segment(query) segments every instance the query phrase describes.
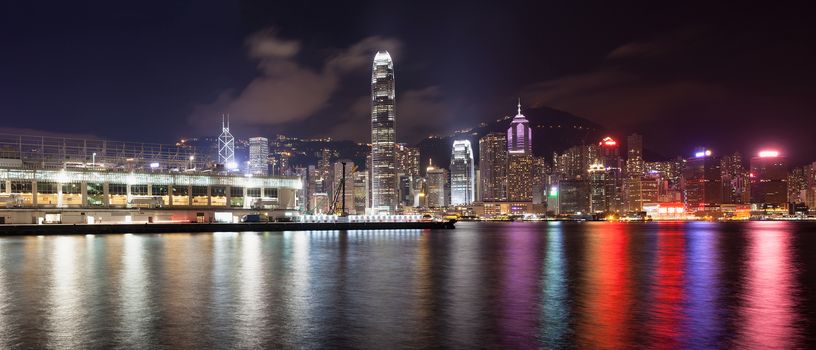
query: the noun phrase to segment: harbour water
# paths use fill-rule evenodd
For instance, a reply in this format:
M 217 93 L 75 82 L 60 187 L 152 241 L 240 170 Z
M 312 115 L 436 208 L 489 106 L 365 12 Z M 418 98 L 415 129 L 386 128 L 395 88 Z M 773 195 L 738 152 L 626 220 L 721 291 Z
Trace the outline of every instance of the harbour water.
M 0 238 L 0 348 L 84 348 L 363 348 L 371 349 L 444 347 L 461 348 L 632 348 L 799 348 L 816 346 L 816 224 L 785 222 L 707 223 L 514 223 L 458 223 L 455 230 L 269 232 L 71 236 L 29 236 Z

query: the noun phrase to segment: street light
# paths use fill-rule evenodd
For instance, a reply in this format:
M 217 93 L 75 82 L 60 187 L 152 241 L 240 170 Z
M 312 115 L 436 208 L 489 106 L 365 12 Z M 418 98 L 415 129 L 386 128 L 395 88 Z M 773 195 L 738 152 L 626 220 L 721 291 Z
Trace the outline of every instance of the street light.
M 192 169 L 193 167 L 193 162 L 195 159 L 194 155 L 191 155 L 189 158 L 190 163 L 189 168 Z

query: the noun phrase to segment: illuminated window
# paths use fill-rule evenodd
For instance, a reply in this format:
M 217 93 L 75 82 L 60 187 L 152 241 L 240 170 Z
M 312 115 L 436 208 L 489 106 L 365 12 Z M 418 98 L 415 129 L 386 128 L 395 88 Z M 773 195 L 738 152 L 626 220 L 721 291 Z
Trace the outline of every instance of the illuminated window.
M 81 190 L 81 185 L 76 183 L 70 183 L 68 184 L 63 184 L 62 187 L 62 193 L 65 194 L 80 194 Z
M 144 196 L 148 195 L 148 186 L 150 185 L 131 185 L 131 195 Z M 165 191 L 166 193 L 166 189 L 165 187 Z M 126 192 L 126 187 L 125 190 Z
M 221 197 L 226 196 L 226 188 L 223 186 L 215 186 L 211 187 L 211 195 L 214 197 Z
M 52 182 L 38 182 L 37 185 L 37 192 L 43 194 L 52 194 L 57 193 L 57 184 Z
M 158 196 L 167 196 L 168 194 L 168 186 L 164 185 L 152 185 L 152 194 Z M 131 188 L 132 194 L 133 192 L 133 185 Z
M 189 194 L 189 191 L 187 186 L 182 185 L 180 186 L 174 186 L 172 187 L 173 195 L 176 196 L 185 196 Z
M 127 193 L 127 185 L 118 183 L 112 183 L 108 185 L 110 195 L 126 195 Z
M 193 186 L 192 189 L 192 195 L 195 196 L 207 196 L 207 187 L 205 186 Z

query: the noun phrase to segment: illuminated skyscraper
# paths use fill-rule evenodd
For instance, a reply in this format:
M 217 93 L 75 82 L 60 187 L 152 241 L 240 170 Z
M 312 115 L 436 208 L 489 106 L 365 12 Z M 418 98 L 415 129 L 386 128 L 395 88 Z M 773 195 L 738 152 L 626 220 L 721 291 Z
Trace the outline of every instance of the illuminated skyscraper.
M 475 177 L 473 151 L 469 140 L 455 140 L 453 143 L 450 166 L 451 182 L 451 205 L 464 205 L 474 202 L 475 188 L 474 183 Z
M 479 140 L 480 158 L 479 163 L 482 201 L 490 202 L 495 201 L 507 201 L 507 171 L 508 163 L 507 140 L 506 135 L 502 133 L 491 133 L 486 135 Z
M 229 117 L 222 116 L 222 132 L 218 139 L 218 162 L 223 165 L 229 170 L 237 169 L 237 163 L 235 159 L 235 146 L 234 139 L 229 130 Z
M 447 198 L 448 196 L 448 171 L 443 168 L 434 167 L 429 160 L 429 165 L 426 169 L 427 185 L 427 190 L 426 194 L 427 206 L 430 208 L 439 208 L 447 206 L 448 202 Z
M 781 156 L 778 151 L 761 151 L 756 157 L 752 157 L 750 163 L 750 181 L 751 185 L 750 190 L 751 204 L 756 205 L 757 209 L 778 209 L 787 207 L 788 184 L 787 179 L 788 175 L 787 170 L 787 166 L 785 157 Z
M 268 175 L 269 144 L 267 138 L 263 137 L 254 137 L 249 139 L 249 166 L 248 173 L 255 175 L 259 175 L 264 176 Z
M 710 150 L 701 149 L 696 152 L 693 158 L 688 159 L 683 170 L 681 181 L 686 209 L 691 212 L 701 212 L 720 211 L 720 206 L 723 202 L 723 193 L 721 164 L 720 160 L 713 157 Z
M 372 199 L 372 208 L 374 212 L 384 212 L 391 213 L 395 212 L 397 204 L 397 186 L 395 146 L 395 83 L 393 63 L 388 51 L 380 51 L 375 55 L 372 68 L 372 93 L 371 136 L 372 158 L 371 163 Z
M 512 120 L 510 126 L 507 131 L 507 140 L 508 152 L 511 154 L 531 154 L 532 143 L 531 138 L 531 129 L 529 125 L 529 122 L 521 112 L 520 100 L 517 106 L 517 115 Z
M 415 199 L 415 195 L 421 191 L 420 185 L 419 160 L 419 148 L 409 147 L 403 144 L 396 144 L 396 166 L 398 182 L 398 203 L 402 206 L 414 206 Z
M 627 149 L 626 172 L 627 176 L 634 177 L 641 177 L 644 173 L 643 146 L 643 137 L 638 134 L 633 134 L 627 137 Z
M 749 193 L 750 184 L 749 183 L 749 175 L 743 164 L 743 159 L 740 153 L 736 151 L 733 155 L 722 157 L 721 164 L 723 183 L 723 199 L 724 203 L 735 204 L 746 204 L 750 202 Z
M 599 142 L 600 163 L 604 169 L 605 174 L 603 183 L 606 208 L 603 210 L 611 212 L 619 212 L 623 207 L 623 186 L 622 161 L 619 151 L 619 143 L 610 137 L 606 137 Z M 598 209 L 597 206 L 592 209 Z
M 531 129 L 528 121 L 525 116 L 521 113 L 521 106 L 519 102 L 516 116 L 513 119 L 510 126 L 507 131 L 508 167 L 507 177 L 508 187 L 508 199 L 511 201 L 532 201 L 532 171 L 533 163 L 531 137 Z

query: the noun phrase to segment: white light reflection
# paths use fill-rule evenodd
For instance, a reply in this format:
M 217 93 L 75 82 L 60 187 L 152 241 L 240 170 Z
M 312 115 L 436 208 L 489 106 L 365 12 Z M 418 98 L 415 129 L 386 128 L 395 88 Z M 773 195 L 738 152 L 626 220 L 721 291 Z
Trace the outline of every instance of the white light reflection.
M 239 348 L 263 348 L 263 336 L 267 331 L 263 321 L 266 308 L 266 300 L 263 295 L 264 286 L 263 279 L 263 266 L 264 258 L 262 252 L 262 238 L 256 233 L 245 233 L 240 236 L 240 257 L 241 257 L 239 274 L 240 292 L 238 307 L 238 324 L 236 328 L 240 335 Z
M 451 246 L 457 248 L 454 253 L 448 255 L 450 270 L 445 285 L 452 293 L 451 302 L 451 337 L 455 344 L 466 344 L 471 343 L 475 340 L 474 335 L 478 334 L 479 328 L 484 325 L 478 321 L 482 319 L 480 314 L 485 296 L 483 285 L 483 270 L 479 263 L 484 259 L 480 243 L 482 239 L 479 235 L 467 234 L 452 234 L 451 239 Z M 429 255 L 427 237 L 422 235 L 420 253 L 423 256 Z M 429 261 L 423 261 L 422 267 L 428 270 L 423 273 L 430 281 L 432 267 Z M 429 308 L 433 309 L 433 304 L 429 304 Z M 433 288 L 428 288 L 429 293 Z M 430 299 L 437 297 L 432 295 Z
M 285 241 L 290 243 L 291 258 L 291 273 L 290 288 L 286 289 L 290 291 L 291 309 L 290 308 L 291 315 L 290 319 L 294 321 L 295 330 L 293 334 L 307 335 L 309 326 L 308 321 L 310 318 L 310 304 L 309 300 L 311 295 L 309 279 L 309 255 L 310 243 L 308 234 L 301 232 L 284 232 L 284 237 Z
M 124 339 L 119 339 L 125 347 L 140 347 L 148 335 L 150 323 L 147 287 L 149 282 L 145 267 L 144 246 L 144 238 L 127 234 L 123 237 L 121 282 L 119 284 L 119 292 L 121 307 L 121 322 L 120 329 L 122 330 Z
M 49 299 L 49 309 L 46 314 L 48 327 L 47 333 L 50 347 L 58 349 L 81 348 L 86 343 L 82 337 L 88 318 L 87 312 L 82 305 L 82 294 L 77 290 L 81 287 L 79 281 L 81 273 L 77 268 L 77 239 L 73 237 L 57 237 L 52 240 L 53 251 L 51 255 L 51 284 Z
M 10 284 L 6 268 L 0 268 L 0 348 L 5 349 L 11 348 L 14 340 L 9 338 L 13 336 L 13 325 L 7 316 L 10 312 L 11 292 L 6 288 Z M 6 256 L 5 245 L 3 241 L 0 241 L 0 258 Z

